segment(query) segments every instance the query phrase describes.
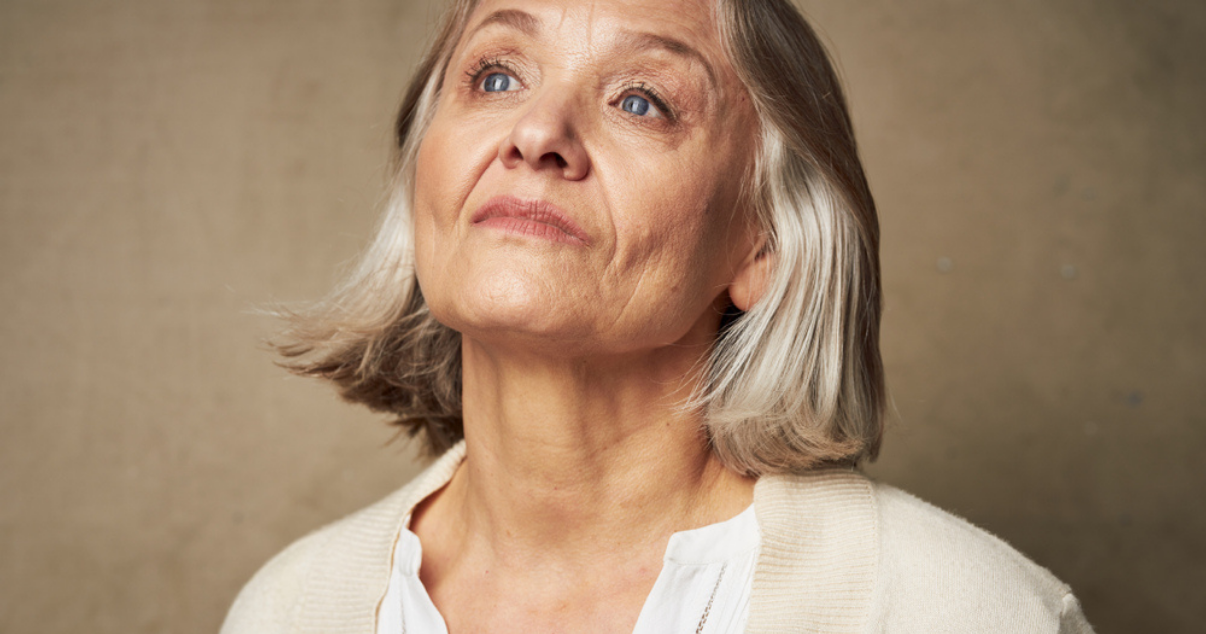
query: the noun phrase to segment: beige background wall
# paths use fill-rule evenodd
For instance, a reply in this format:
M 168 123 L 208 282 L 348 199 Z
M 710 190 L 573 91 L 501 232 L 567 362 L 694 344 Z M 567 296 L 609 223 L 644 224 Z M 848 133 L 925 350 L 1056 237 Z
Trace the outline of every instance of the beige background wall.
M 274 323 L 251 312 L 264 301 L 316 298 L 368 237 L 381 188 L 392 112 L 426 34 L 430 3 L 401 0 L 173 0 L 1 0 L 0 10 L 0 632 L 214 632 L 236 590 L 263 561 L 292 539 L 387 492 L 415 473 L 410 451 L 373 415 L 344 406 L 323 386 L 284 376 L 258 344 Z M 1206 619 L 1205 429 L 1206 139 L 1206 5 L 1196 0 L 809 1 L 804 5 L 836 49 L 849 86 L 865 159 L 882 212 L 886 289 L 885 353 L 898 414 L 875 474 L 995 531 L 1074 585 L 1099 632 L 1195 632 Z

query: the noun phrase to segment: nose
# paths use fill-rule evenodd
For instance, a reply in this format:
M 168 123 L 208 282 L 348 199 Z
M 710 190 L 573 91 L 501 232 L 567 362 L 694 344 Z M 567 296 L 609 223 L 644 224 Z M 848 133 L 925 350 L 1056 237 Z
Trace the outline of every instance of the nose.
M 499 149 L 499 157 L 505 168 L 514 169 L 525 163 L 536 171 L 552 170 L 567 180 L 581 180 L 590 173 L 590 161 L 575 124 L 575 108 L 571 94 L 545 94 L 534 99 L 516 122 L 510 133 L 502 142 Z

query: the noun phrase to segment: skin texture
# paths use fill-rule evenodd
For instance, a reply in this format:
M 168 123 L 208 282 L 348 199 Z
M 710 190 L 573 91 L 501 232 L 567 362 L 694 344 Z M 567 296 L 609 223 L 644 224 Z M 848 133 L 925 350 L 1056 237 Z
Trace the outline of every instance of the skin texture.
M 757 121 L 747 95 L 722 50 L 711 4 L 703 0 L 610 1 L 488 0 L 476 9 L 446 71 L 438 108 L 418 154 L 415 215 L 417 274 L 434 315 L 463 334 L 463 393 L 467 459 L 448 486 L 417 508 L 411 526 L 424 545 L 421 578 L 452 632 L 630 632 L 658 573 L 670 534 L 731 518 L 751 503 L 753 482 L 724 468 L 708 450 L 699 415 L 676 407 L 692 389 L 731 295 L 747 305 L 755 299 L 768 263 L 741 199 L 740 182 L 751 161 Z M 475 223 L 498 198 L 550 206 L 576 226 L 568 233 L 548 217 L 497 217 Z

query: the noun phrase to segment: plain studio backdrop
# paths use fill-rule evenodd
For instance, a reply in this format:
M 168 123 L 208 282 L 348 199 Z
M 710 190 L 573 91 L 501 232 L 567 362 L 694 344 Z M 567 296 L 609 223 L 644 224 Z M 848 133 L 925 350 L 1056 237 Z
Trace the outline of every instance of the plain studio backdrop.
M 239 587 L 265 560 L 294 538 L 384 495 L 417 472 L 413 451 L 373 414 L 342 404 L 328 386 L 285 376 L 260 343 L 277 325 L 252 311 L 267 302 L 317 298 L 370 237 L 384 185 L 392 116 L 435 15 L 434 2 L 399 0 L 3 0 L 0 4 L 0 533 L 0 632 L 214 633 Z M 1206 617 L 1206 389 L 1206 85 L 1206 5 L 1198 0 L 917 0 L 913 2 L 812 0 L 801 4 L 829 42 L 847 81 L 858 137 L 881 215 L 886 296 L 884 351 L 895 410 L 882 458 L 868 470 L 996 533 L 1073 585 L 1098 632 L 1198 632 Z

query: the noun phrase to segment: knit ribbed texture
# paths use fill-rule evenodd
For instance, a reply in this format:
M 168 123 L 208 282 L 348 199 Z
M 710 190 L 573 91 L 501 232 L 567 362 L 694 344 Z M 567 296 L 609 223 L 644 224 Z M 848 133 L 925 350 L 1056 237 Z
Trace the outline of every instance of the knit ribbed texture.
M 879 555 L 876 508 L 872 489 L 865 477 L 848 470 L 827 470 L 804 476 L 763 476 L 755 486 L 755 509 L 762 534 L 761 552 L 755 574 L 748 634 L 781 634 L 789 632 L 821 632 L 835 634 L 861 632 L 867 622 Z
M 290 632 L 334 634 L 375 634 L 377 609 L 387 590 L 394 544 L 406 518 L 416 505 L 448 482 L 464 457 L 465 447 L 463 441 L 443 455 L 411 483 L 372 506 L 317 531 L 284 551 L 263 568 L 240 594 L 222 628 L 222 634 L 266 634 Z
M 413 483 L 363 511 L 331 540 L 324 549 L 316 566 L 327 573 L 310 581 L 299 610 L 299 632 L 374 634 L 376 625 L 376 610 L 386 591 L 391 568 L 393 547 L 405 518 L 417 504 L 447 483 L 464 457 L 464 441 L 446 453 Z
M 754 578 L 747 631 L 751 634 L 822 632 L 826 634 L 942 632 L 965 634 L 1093 634 L 1068 586 L 999 540 L 964 521 L 890 487 L 874 484 L 856 471 L 833 469 L 802 476 L 763 476 L 755 486 L 755 509 L 762 538 Z M 388 587 L 393 547 L 406 518 L 417 504 L 448 482 L 465 455 L 464 443 L 450 450 L 409 485 L 375 505 L 303 538 L 269 562 L 242 590 L 222 627 L 222 634 L 278 634 L 302 632 L 333 634 L 375 634 L 376 613 Z

